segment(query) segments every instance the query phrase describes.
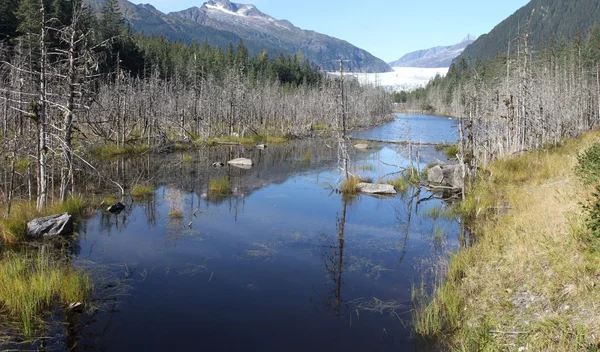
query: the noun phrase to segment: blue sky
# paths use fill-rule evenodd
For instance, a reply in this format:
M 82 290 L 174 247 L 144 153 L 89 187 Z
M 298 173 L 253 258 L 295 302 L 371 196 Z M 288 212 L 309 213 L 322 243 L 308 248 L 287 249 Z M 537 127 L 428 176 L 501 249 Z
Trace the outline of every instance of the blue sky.
M 498 23 L 526 4 L 530 0 L 368 0 L 350 0 L 338 1 L 316 0 L 251 0 L 237 1 L 232 2 L 252 3 L 260 10 L 278 19 L 286 19 L 301 28 L 313 30 L 345 40 L 388 62 L 395 60 L 406 53 L 439 45 L 455 44 L 468 34 L 480 35 L 488 32 Z M 176 11 L 203 4 L 204 0 L 141 0 L 150 3 L 163 12 Z

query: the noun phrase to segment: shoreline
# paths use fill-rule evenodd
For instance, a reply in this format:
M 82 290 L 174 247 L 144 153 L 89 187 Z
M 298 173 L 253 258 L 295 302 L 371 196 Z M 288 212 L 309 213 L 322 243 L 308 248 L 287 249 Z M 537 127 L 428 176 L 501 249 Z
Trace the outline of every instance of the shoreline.
M 417 335 L 427 339 L 434 339 L 451 350 L 550 350 L 555 351 L 592 350 L 600 347 L 600 245 L 586 227 L 583 206 L 593 191 L 592 187 L 583 186 L 574 170 L 578 160 L 577 156 L 600 139 L 600 132 L 594 131 L 564 142 L 561 147 L 529 152 L 515 158 L 495 161 L 485 172 L 481 172 L 460 206 L 460 212 L 470 227 L 474 243 L 454 253 L 448 262 L 440 263 L 433 294 L 427 297 L 417 295 L 413 321 Z

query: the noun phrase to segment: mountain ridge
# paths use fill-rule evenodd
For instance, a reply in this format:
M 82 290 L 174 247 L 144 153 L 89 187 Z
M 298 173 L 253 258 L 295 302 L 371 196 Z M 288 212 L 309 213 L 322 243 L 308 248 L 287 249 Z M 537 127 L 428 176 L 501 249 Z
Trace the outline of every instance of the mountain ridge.
M 399 59 L 388 63 L 391 67 L 407 67 L 430 68 L 440 68 L 449 67 L 454 59 L 463 52 L 467 46 L 474 42 L 476 37 L 469 34 L 460 42 L 454 45 L 438 46 L 426 49 L 411 52 L 404 55 Z
M 339 65 L 334 64 L 341 59 L 349 62 L 350 69 L 362 72 L 391 72 L 391 67 L 382 60 L 346 41 L 313 31 L 300 29 L 287 20 L 278 20 L 260 11 L 255 5 L 234 3 L 227 0 L 211 0 L 194 7 L 165 14 L 149 4 L 134 4 L 126 0 L 116 0 L 126 21 L 133 30 L 148 35 L 161 35 L 170 40 L 180 40 L 189 44 L 195 41 L 202 42 L 206 41 L 211 45 L 215 45 L 224 49 L 231 43 L 235 45 L 242 40 L 251 55 L 256 55 L 266 50 L 270 56 L 298 54 L 323 70 L 336 70 Z M 92 10 L 99 13 L 107 0 L 84 0 Z
M 541 45 L 547 44 L 553 37 L 557 40 L 565 39 L 570 40 L 579 34 L 585 35 L 592 26 L 600 23 L 600 0 L 576 0 L 572 1 L 556 0 L 532 0 L 495 26 L 489 33 L 482 35 L 459 55 L 455 60 L 460 60 L 464 58 L 468 63 L 478 59 L 485 61 L 489 60 L 500 54 L 506 54 L 508 47 L 508 43 L 516 43 L 520 30 L 522 38 L 523 33 L 528 32 L 528 40 L 534 51 L 539 49 Z

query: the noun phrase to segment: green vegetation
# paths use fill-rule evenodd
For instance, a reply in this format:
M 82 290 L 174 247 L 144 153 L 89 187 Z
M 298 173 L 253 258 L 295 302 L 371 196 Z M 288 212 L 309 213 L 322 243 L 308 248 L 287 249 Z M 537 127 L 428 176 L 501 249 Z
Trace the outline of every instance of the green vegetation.
M 208 189 L 209 187 L 209 192 L 215 194 L 227 194 L 231 192 L 231 186 L 230 182 L 227 177 L 221 177 L 223 178 L 218 178 L 210 179 Z
M 589 166 L 578 165 L 577 153 L 588 148 L 600 136 L 600 132 L 592 132 L 577 139 L 566 140 L 561 147 L 526 153 L 516 158 L 494 162 L 486 170 L 481 171 L 459 209 L 477 240 L 474 244 L 451 256 L 449 263 L 441 261 L 432 296 L 422 287 L 413 288 L 415 333 L 425 338 L 438 338 L 449 350 L 480 351 L 504 350 L 506 346 L 525 347 L 529 350 L 573 351 L 578 350 L 596 350 L 600 342 L 600 318 L 596 304 L 600 299 L 600 286 L 594 283 L 600 271 L 600 241 L 594 233 L 593 217 L 582 208 L 581 200 L 589 196 L 593 205 L 596 201 L 591 185 L 584 188 L 575 180 L 575 171 Z
M 310 151 L 308 151 L 302 154 L 302 161 L 305 163 L 309 164 L 311 162 L 312 154 Z
M 130 192 L 130 194 L 133 198 L 137 198 L 148 197 L 154 195 L 154 187 L 150 185 L 146 184 L 137 184 L 139 185 L 134 185 Z M 111 204 L 115 204 L 113 203 L 108 203 Z
M 358 193 L 358 189 L 357 185 L 363 181 L 360 177 L 352 176 L 347 178 L 341 183 L 341 190 L 342 194 L 347 195 L 355 195 Z
M 193 162 L 193 158 L 192 156 L 188 154 L 183 154 L 181 158 L 181 162 L 185 164 L 191 164 Z
M 407 189 L 410 184 L 407 178 L 403 176 L 400 176 L 394 179 L 388 180 L 387 179 L 386 183 L 393 186 L 396 191 L 402 193 L 406 192 Z
M 600 10 L 595 0 L 579 0 L 575 2 L 565 1 L 532 0 L 527 4 L 499 24 L 487 34 L 467 47 L 457 60 L 465 59 L 469 63 L 477 59 L 485 61 L 492 59 L 499 54 L 506 53 L 507 49 L 507 43 L 514 42 L 515 29 L 529 30 L 528 43 L 537 50 L 541 48 L 552 37 L 554 41 L 573 40 L 597 24 L 597 20 L 600 16 Z
M 89 203 L 81 197 L 70 197 L 62 204 L 58 202 L 47 206 L 42 212 L 37 212 L 35 204 L 25 201 L 13 201 L 9 218 L 0 217 L 0 234 L 4 242 L 9 243 L 16 243 L 24 240 L 26 235 L 27 223 L 31 220 L 35 218 L 58 214 L 67 212 L 73 216 L 76 222 L 84 215 Z
M 442 151 L 446 155 L 448 159 L 456 159 L 456 157 L 459 152 L 459 147 L 457 144 L 453 144 L 441 143 L 435 146 L 436 151 Z
M 82 271 L 71 267 L 66 263 L 52 259 L 52 255 L 48 253 L 41 255 L 40 253 L 28 254 L 5 253 L 0 260 L 0 311 L 16 321 L 17 327 L 26 337 L 31 337 L 36 331 L 42 327 L 42 318 L 45 312 L 51 309 L 59 303 L 65 306 L 73 303 L 86 301 L 92 290 L 92 284 L 89 276 Z
M 108 145 L 104 145 L 94 148 L 91 152 L 93 156 L 100 160 L 104 160 L 116 157 L 123 156 L 135 156 L 143 154 L 149 151 L 149 147 L 147 145 L 129 146 L 122 147 L 114 144 L 110 144 Z

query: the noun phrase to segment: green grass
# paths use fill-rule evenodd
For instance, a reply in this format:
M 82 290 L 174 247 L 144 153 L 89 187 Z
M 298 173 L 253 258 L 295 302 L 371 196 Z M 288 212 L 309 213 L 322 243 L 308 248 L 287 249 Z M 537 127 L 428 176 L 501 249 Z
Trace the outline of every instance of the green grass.
M 407 179 L 403 176 L 399 176 L 399 177 L 392 179 L 386 181 L 386 183 L 393 186 L 396 191 L 402 193 L 406 192 L 410 184 Z
M 20 332 L 26 337 L 30 337 L 43 327 L 43 314 L 59 304 L 64 306 L 76 302 L 85 302 L 91 294 L 92 284 L 90 277 L 81 270 L 74 269 L 66 263 L 54 260 L 52 253 L 46 253 L 43 257 L 40 253 L 30 254 L 17 254 L 8 252 L 4 254 L 0 262 L 0 305 L 3 314 L 7 315 L 9 319 L 15 322 Z
M 137 184 L 139 185 L 134 185 L 130 192 L 130 195 L 134 198 L 140 198 L 148 196 L 148 197 L 154 195 L 154 189 L 151 185 L 143 184 Z M 113 204 L 115 203 L 110 203 Z
M 149 147 L 146 145 L 129 146 L 121 147 L 114 144 L 110 144 L 108 145 L 104 145 L 94 148 L 91 152 L 93 156 L 101 160 L 104 160 L 120 156 L 132 156 L 139 155 L 145 153 L 149 151 Z
M 375 170 L 375 166 L 374 166 L 370 164 L 364 164 L 360 166 L 359 169 L 365 171 L 373 171 Z
M 218 178 L 210 179 L 209 182 L 209 192 L 213 194 L 227 194 L 231 192 L 231 186 L 230 181 L 225 177 L 221 177 L 223 178 Z
M 27 201 L 13 201 L 10 215 L 8 218 L 0 217 L 0 234 L 4 242 L 9 243 L 14 243 L 24 241 L 26 236 L 27 223 L 32 219 L 56 214 L 68 213 L 73 216 L 75 222 L 79 221 L 85 214 L 89 207 L 89 202 L 78 196 L 68 198 L 63 204 L 59 203 L 49 204 L 42 212 L 38 212 L 34 203 Z
M 361 178 L 353 176 L 345 179 L 341 184 L 341 192 L 345 195 L 355 195 L 358 193 L 358 189 L 357 185 L 362 182 Z
M 451 144 L 441 143 L 435 146 L 436 151 L 440 151 L 444 153 L 448 159 L 456 159 L 456 156 L 459 152 L 459 148 L 458 144 Z
M 185 164 L 191 164 L 193 162 L 193 158 L 192 156 L 188 154 L 183 154 L 181 158 L 181 162 Z
M 184 217 L 183 215 L 183 211 L 181 210 L 177 209 L 175 210 L 171 210 L 169 213 L 169 217 L 175 219 L 180 219 Z
M 310 151 L 308 151 L 302 154 L 302 161 L 305 163 L 309 163 L 311 162 L 312 154 Z

